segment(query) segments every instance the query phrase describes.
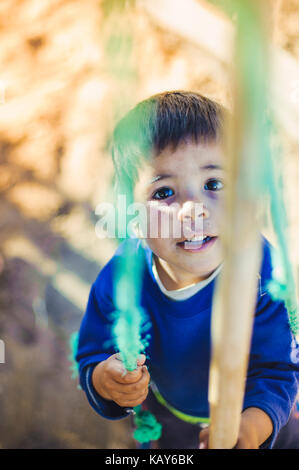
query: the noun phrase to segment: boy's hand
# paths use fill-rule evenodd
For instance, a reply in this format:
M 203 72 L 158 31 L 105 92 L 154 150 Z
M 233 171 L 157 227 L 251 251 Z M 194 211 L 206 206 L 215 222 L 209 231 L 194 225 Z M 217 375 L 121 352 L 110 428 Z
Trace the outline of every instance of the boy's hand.
M 134 407 L 142 403 L 145 399 L 148 393 L 148 385 L 150 380 L 150 376 L 146 366 L 144 364 L 146 358 L 142 354 L 137 362 L 137 368 L 133 371 L 126 371 L 123 364 L 119 358 L 119 354 L 114 354 L 107 359 L 101 362 L 93 369 L 92 382 L 98 394 L 108 400 L 112 400 L 122 407 Z
M 237 449 L 259 449 L 259 446 L 263 444 L 272 433 L 273 429 L 273 425 L 269 416 L 259 408 L 252 407 L 246 409 L 241 416 L 240 428 L 237 442 L 234 448 Z M 209 428 L 205 428 L 200 433 L 200 449 L 208 449 Z

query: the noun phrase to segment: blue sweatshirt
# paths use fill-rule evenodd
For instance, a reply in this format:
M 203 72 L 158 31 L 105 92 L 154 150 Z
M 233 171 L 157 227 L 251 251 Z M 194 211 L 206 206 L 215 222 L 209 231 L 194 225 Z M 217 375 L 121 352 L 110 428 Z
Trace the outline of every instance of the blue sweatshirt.
M 208 385 L 211 345 L 211 312 L 213 292 L 218 276 L 193 296 L 185 300 L 179 301 L 171 299 L 161 292 L 152 270 L 152 251 L 137 239 L 130 239 L 121 243 L 114 255 L 101 271 L 91 289 L 86 312 L 80 328 L 78 348 L 76 359 L 79 364 L 80 383 L 92 407 L 102 416 L 109 419 L 119 419 L 127 416 L 129 410 L 99 396 L 93 387 L 91 379 L 93 369 L 97 363 L 117 352 L 111 340 L 111 329 L 113 322 L 111 314 L 115 309 L 113 302 L 113 278 L 118 257 L 122 255 L 126 243 L 130 243 L 134 250 L 141 250 L 144 261 L 141 295 L 141 305 L 147 313 L 151 324 L 149 344 L 146 349 L 147 364 L 152 380 L 165 400 L 172 406 L 185 414 L 205 418 L 209 418 Z M 263 254 L 257 296 L 255 316 L 243 408 L 254 407 L 260 408 L 269 415 L 273 423 L 273 433 L 262 447 L 272 447 L 279 431 L 287 422 L 297 394 L 299 371 L 299 347 L 289 328 L 287 312 L 283 302 L 272 300 L 266 288 L 266 283 L 271 277 L 271 255 L 269 242 L 262 236 Z

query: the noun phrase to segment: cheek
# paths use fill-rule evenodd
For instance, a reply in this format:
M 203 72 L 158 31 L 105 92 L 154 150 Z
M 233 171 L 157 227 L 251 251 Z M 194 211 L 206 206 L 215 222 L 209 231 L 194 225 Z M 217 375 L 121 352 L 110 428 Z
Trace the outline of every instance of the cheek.
M 205 196 L 208 201 L 210 201 L 214 202 L 218 204 L 222 204 L 224 200 L 224 191 L 222 190 L 220 191 L 212 191 L 206 192 Z
M 158 205 L 156 206 L 151 206 L 147 208 L 147 232 L 148 238 L 154 238 L 165 239 L 174 238 L 179 230 L 180 224 L 178 224 L 177 212 L 178 208 L 170 208 L 166 205 L 162 207 Z
M 225 205 L 224 196 L 223 192 L 219 193 L 215 192 L 212 192 L 207 195 L 206 194 L 205 204 L 208 209 L 209 209 L 210 215 L 210 216 L 218 218 L 220 214 L 223 214 L 223 212 Z
M 167 239 L 153 238 L 147 238 L 146 241 L 150 249 L 158 256 L 162 258 L 167 257 L 167 255 L 169 247 L 169 242 Z

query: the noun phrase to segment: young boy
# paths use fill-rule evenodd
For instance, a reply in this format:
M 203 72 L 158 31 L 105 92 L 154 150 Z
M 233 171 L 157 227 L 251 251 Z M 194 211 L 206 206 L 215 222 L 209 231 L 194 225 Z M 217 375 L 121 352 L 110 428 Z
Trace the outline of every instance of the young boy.
M 225 174 L 225 161 L 221 144 L 221 137 L 225 112 L 220 105 L 196 93 L 186 92 L 166 92 L 155 96 L 141 103 L 122 119 L 115 130 L 113 144 L 113 158 L 117 177 L 121 180 L 133 181 L 136 199 L 151 208 L 158 219 L 168 209 L 169 223 L 187 224 L 188 235 L 161 237 L 161 224 L 158 222 L 158 238 L 147 232 L 144 240 L 135 238 L 124 241 L 96 279 L 91 289 L 87 310 L 80 329 L 78 352 L 76 358 L 79 364 L 81 384 L 91 405 L 100 415 L 109 419 L 119 419 L 128 416 L 132 407 L 142 404 L 153 413 L 162 425 L 162 436 L 158 443 L 160 448 L 199 448 L 199 430 L 201 448 L 208 448 L 208 428 L 203 426 L 209 422 L 208 385 L 211 343 L 210 332 L 211 310 L 214 285 L 222 266 L 220 223 L 224 208 Z M 259 276 L 256 309 L 242 416 L 237 448 L 299 448 L 299 427 L 292 411 L 297 394 L 299 365 L 297 344 L 289 328 L 287 312 L 283 302 L 273 302 L 266 288 L 266 283 L 271 276 L 270 244 L 262 235 L 263 258 Z M 137 369 L 125 374 L 123 365 L 111 342 L 112 313 L 115 309 L 113 297 L 115 266 L 127 243 L 142 255 L 145 266 L 142 277 L 140 303 L 151 321 L 150 340 L 144 355 L 140 356 Z

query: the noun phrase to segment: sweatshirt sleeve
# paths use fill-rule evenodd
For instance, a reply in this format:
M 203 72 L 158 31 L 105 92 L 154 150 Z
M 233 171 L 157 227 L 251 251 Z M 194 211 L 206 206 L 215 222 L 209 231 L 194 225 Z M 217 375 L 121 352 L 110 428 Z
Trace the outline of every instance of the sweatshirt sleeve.
M 98 394 L 93 386 L 91 378 L 94 367 L 100 362 L 106 359 L 116 352 L 113 344 L 112 337 L 113 314 L 114 308 L 111 296 L 111 285 L 107 279 L 107 270 L 103 269 L 91 289 L 85 314 L 80 327 L 77 353 L 76 358 L 79 368 L 80 385 L 86 394 L 88 401 L 95 411 L 107 419 L 120 419 L 128 416 L 130 409 L 120 407 L 114 402 L 103 398 Z
M 264 291 L 258 299 L 251 346 L 251 351 L 245 393 L 243 409 L 250 407 L 256 407 L 261 409 L 270 416 L 273 424 L 273 433 L 263 444 L 260 448 L 272 448 L 280 429 L 287 423 L 298 392 L 299 364 L 299 348 L 295 338 L 290 330 L 287 311 L 283 302 L 273 301 L 268 292 Z

